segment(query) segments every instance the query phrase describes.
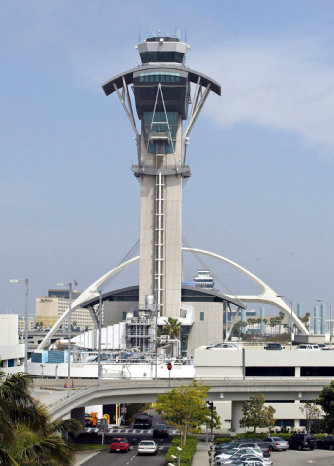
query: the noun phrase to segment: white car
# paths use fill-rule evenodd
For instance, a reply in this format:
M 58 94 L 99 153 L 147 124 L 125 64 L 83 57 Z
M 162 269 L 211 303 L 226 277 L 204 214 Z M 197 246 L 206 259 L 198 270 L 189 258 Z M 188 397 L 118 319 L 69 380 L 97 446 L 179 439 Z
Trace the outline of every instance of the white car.
M 298 350 L 318 350 L 320 349 L 318 345 L 306 344 L 301 344 L 295 349 Z
M 144 440 L 140 442 L 138 446 L 138 455 L 147 454 L 156 455 L 157 453 L 157 449 L 158 449 L 157 445 L 154 441 L 150 440 Z
M 223 453 L 220 454 L 215 457 L 215 462 L 216 466 L 220 466 L 223 462 L 231 457 L 236 454 L 243 455 L 255 455 L 262 458 L 263 454 L 260 448 L 242 447 L 241 445 L 239 448 L 229 449 L 228 449 Z
M 214 350 L 226 349 L 231 350 L 237 350 L 238 348 L 235 344 L 229 343 L 219 343 L 215 345 L 210 347 L 207 347 L 207 349 Z
M 264 466 L 272 466 L 273 462 L 268 458 L 263 458 L 256 455 L 244 455 L 238 456 L 240 455 L 235 455 L 228 459 L 229 460 L 224 460 L 221 464 L 221 465 L 230 464 L 236 464 L 241 463 L 239 464 L 244 464 L 244 461 L 247 465 L 246 461 L 249 461 L 251 465 L 251 461 L 257 462 Z

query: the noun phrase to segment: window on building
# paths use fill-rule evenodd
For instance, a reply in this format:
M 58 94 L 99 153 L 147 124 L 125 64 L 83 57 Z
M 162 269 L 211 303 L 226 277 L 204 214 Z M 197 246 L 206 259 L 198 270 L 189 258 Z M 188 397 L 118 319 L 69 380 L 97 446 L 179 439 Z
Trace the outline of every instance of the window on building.
M 327 366 L 323 367 L 319 366 L 315 367 L 310 366 L 308 367 L 301 367 L 300 371 L 300 375 L 302 376 L 313 377 L 333 377 L 334 375 L 334 367 L 332 366 Z
M 277 419 L 275 423 L 275 426 L 280 427 L 294 427 L 294 420 L 292 419 Z
M 123 311 L 122 315 L 122 319 L 125 320 L 126 320 L 126 318 L 127 312 L 125 311 Z
M 257 366 L 255 367 L 246 367 L 246 376 L 262 376 L 260 377 L 266 376 L 270 377 L 275 376 L 282 377 L 291 376 L 295 376 L 295 369 L 296 368 L 292 367 L 266 366 Z
M 200 321 L 204 321 L 204 312 L 200 312 Z

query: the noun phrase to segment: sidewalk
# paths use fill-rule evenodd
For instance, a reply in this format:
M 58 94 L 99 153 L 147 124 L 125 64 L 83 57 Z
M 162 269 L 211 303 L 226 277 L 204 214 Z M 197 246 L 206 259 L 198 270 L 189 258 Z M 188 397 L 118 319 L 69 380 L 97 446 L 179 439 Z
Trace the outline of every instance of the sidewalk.
M 193 459 L 192 466 L 204 466 L 209 465 L 209 457 L 208 453 L 210 446 L 210 444 L 211 443 L 207 444 L 203 442 L 198 442 L 197 445 L 196 451 Z

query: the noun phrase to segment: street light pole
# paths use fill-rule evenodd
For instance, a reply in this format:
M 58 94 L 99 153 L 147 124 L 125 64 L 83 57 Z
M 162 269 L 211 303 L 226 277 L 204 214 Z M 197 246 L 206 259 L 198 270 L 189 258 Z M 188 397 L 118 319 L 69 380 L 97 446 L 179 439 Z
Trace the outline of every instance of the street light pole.
M 102 290 L 100 289 L 98 290 L 97 290 L 99 294 L 99 323 L 98 321 L 99 327 L 98 347 L 98 386 L 100 386 L 101 378 L 101 342 L 102 322 Z
M 98 334 L 99 332 L 98 339 L 98 386 L 100 386 L 101 374 L 101 343 L 102 323 L 102 291 L 103 290 L 100 289 L 96 290 L 92 290 L 89 292 L 97 294 L 98 292 L 99 296 L 99 300 L 98 319 Z
M 72 292 L 72 282 L 68 282 L 70 283 L 57 283 L 57 286 L 68 286 L 69 288 L 69 302 L 68 323 L 68 367 L 67 388 L 67 397 L 71 396 L 70 395 L 70 386 L 71 382 L 70 378 L 71 366 L 70 356 L 71 350 L 71 322 Z
M 277 295 L 277 297 L 283 298 L 287 300 L 290 304 L 290 350 L 292 350 L 292 330 L 293 324 L 292 326 L 293 319 L 292 321 L 293 307 L 293 302 L 286 297 L 287 296 L 281 295 Z
M 210 409 L 211 413 L 211 441 L 213 441 L 213 407 L 214 403 L 212 401 L 208 401 L 205 403 L 207 403 Z
M 24 368 L 24 372 L 28 374 L 28 320 L 29 298 L 29 279 L 10 279 L 9 282 L 12 283 L 25 283 L 25 344 L 24 342 L 25 347 Z
M 330 339 L 330 345 L 332 341 L 332 305 L 325 300 L 323 299 L 317 299 L 317 302 L 323 302 L 329 306 L 330 312 L 330 323 L 329 327 Z

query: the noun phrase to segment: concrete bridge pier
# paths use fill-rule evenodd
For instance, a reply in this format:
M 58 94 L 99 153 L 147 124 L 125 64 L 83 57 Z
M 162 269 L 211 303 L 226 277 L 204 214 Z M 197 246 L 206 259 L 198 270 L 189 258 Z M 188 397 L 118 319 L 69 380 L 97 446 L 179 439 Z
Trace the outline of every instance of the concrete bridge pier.
M 76 431 L 78 432 L 74 433 L 75 437 L 81 432 L 84 430 L 85 426 L 85 407 L 78 407 L 73 409 L 72 409 L 70 413 L 70 417 L 75 419 L 79 421 L 81 423 L 82 427 L 81 431 Z
M 241 433 L 245 432 L 245 428 L 241 428 L 239 422 L 243 415 L 242 410 L 243 401 L 234 401 L 233 399 L 232 404 L 231 427 L 235 433 Z

